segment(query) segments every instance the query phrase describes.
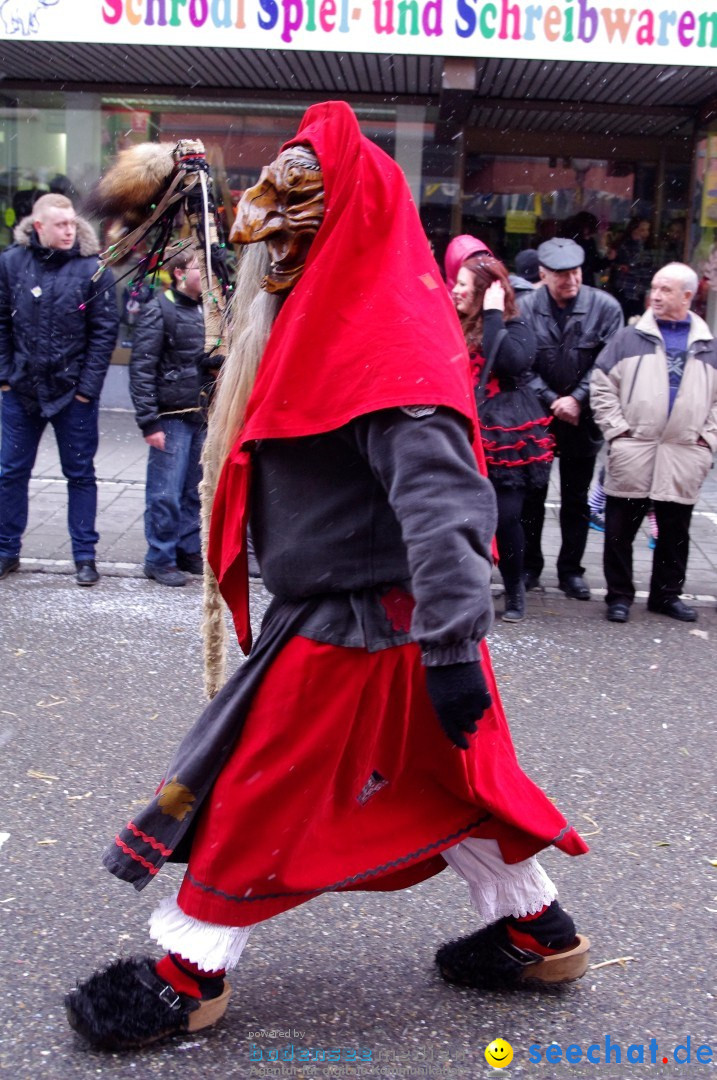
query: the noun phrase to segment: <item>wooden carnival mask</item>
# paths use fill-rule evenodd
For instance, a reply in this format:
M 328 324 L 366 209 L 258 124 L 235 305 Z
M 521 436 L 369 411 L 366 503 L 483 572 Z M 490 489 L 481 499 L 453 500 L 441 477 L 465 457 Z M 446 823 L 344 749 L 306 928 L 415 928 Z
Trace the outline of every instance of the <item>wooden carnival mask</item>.
M 245 191 L 239 203 L 230 237 L 231 242 L 246 244 L 265 241 L 271 258 L 270 270 L 260 284 L 269 293 L 286 292 L 294 286 L 303 272 L 309 248 L 323 219 L 324 209 L 324 190 L 323 177 L 318 160 L 310 148 L 302 145 L 295 145 L 281 152 L 277 159 L 262 170 L 258 183 Z

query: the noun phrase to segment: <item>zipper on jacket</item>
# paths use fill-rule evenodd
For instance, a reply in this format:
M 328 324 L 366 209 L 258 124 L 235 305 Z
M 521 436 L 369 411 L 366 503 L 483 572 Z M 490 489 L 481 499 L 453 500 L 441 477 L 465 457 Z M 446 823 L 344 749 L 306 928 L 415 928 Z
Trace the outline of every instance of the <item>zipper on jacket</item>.
M 627 399 L 626 404 L 629 405 L 631 401 L 632 396 L 639 372 L 642 363 L 644 358 L 644 354 L 641 354 L 634 374 Z

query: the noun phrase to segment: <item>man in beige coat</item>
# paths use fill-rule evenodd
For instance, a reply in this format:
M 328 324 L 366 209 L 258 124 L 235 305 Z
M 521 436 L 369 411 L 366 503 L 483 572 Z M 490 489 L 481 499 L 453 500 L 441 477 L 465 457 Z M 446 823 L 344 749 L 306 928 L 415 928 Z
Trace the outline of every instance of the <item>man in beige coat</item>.
M 591 378 L 590 401 L 594 416 L 609 446 L 604 487 L 607 494 L 604 555 L 604 571 L 607 584 L 607 620 L 627 623 L 635 592 L 632 574 L 632 545 L 638 529 L 652 501 L 659 530 L 654 556 L 647 609 L 686 622 L 696 622 L 697 613 L 680 599 L 686 575 L 691 514 L 717 448 L 717 344 L 705 322 L 689 310 L 698 283 L 695 273 L 686 265 L 672 262 L 660 270 L 651 281 L 650 307 L 635 325 L 618 332 L 599 355 Z

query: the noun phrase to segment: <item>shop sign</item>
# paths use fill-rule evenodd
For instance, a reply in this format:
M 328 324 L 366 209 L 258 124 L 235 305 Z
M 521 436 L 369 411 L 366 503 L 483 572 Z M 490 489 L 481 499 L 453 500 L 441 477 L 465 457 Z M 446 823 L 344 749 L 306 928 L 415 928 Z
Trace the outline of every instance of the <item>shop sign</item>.
M 717 0 L 643 0 L 643 6 L 623 0 L 0 0 L 0 38 L 64 42 L 175 45 L 295 50 L 588 61 L 696 66 L 713 66 L 717 57 Z
M 507 210 L 505 220 L 505 229 L 506 233 L 514 233 L 531 235 L 535 233 L 537 226 L 537 215 L 531 211 L 519 210 Z

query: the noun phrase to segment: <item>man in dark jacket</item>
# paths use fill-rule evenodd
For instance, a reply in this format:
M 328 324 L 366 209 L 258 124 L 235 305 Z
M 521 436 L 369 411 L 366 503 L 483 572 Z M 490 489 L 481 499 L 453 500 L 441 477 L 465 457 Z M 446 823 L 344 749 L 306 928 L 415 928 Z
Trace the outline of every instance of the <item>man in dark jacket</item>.
M 524 294 L 530 295 L 536 289 L 540 283 L 539 267 L 537 251 L 533 249 L 527 249 L 518 253 L 515 258 L 515 272 L 509 275 L 509 280 L 517 299 Z
M 174 286 L 145 307 L 135 333 L 130 366 L 130 389 L 138 424 L 149 447 L 146 492 L 145 531 L 148 547 L 144 568 L 146 576 L 166 586 L 184 586 L 187 580 L 182 570 L 198 575 L 203 572 L 200 544 L 200 508 L 198 488 L 201 477 L 200 459 L 206 431 L 200 400 L 204 346 L 204 325 L 201 301 L 202 285 L 195 249 L 185 247 L 171 262 Z
M 582 283 L 583 250 L 574 240 L 557 238 L 542 243 L 537 251 L 543 287 L 520 298 L 521 315 L 536 334 L 537 346 L 534 386 L 545 406 L 553 415 L 551 426 L 559 458 L 561 499 L 560 520 L 562 542 L 557 561 L 558 585 L 568 597 L 589 601 L 590 593 L 581 563 L 587 541 L 589 523 L 588 492 L 602 438 L 589 409 L 589 377 L 597 356 L 606 343 L 623 325 L 621 307 L 610 295 Z M 544 562 L 541 545 L 547 491 L 546 487 L 531 492 L 524 504 L 525 556 L 526 589 L 539 587 Z
M 97 494 L 93 460 L 97 449 L 99 397 L 115 343 L 119 322 L 114 289 L 109 270 L 94 281 L 99 266 L 97 237 L 89 223 L 76 216 L 70 199 L 58 194 L 46 194 L 34 203 L 32 216 L 22 221 L 14 233 L 15 244 L 0 256 L 0 388 L 2 392 L 2 439 L 0 447 L 0 580 L 18 568 L 22 536 L 27 523 L 29 481 L 41 436 L 48 422 L 53 425 L 64 475 L 68 483 L 68 524 L 78 585 L 93 586 L 99 579 L 94 560 L 98 535 L 95 529 Z

